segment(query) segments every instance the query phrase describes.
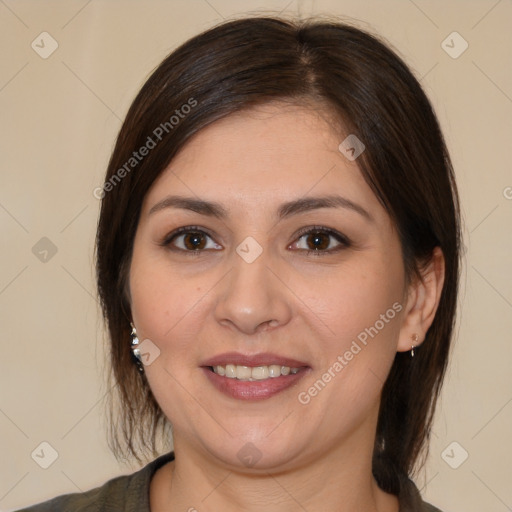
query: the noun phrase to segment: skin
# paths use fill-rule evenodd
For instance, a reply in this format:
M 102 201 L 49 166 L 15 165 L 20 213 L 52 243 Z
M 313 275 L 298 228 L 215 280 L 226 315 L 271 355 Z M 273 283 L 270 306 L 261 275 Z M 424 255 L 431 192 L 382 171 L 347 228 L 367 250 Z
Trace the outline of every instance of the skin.
M 371 463 L 381 390 L 397 351 L 410 351 L 414 333 L 421 343 L 435 315 L 443 282 L 444 269 L 442 253 L 437 249 L 421 280 L 406 285 L 400 243 L 392 221 L 362 177 L 356 161 L 351 162 L 340 153 L 337 145 L 344 139 L 323 114 L 309 108 L 273 103 L 225 118 L 198 132 L 154 183 L 145 198 L 136 234 L 129 278 L 132 315 L 140 340 L 149 339 L 161 352 L 145 370 L 152 392 L 173 427 L 176 460 L 161 467 L 151 482 L 150 497 L 151 511 L 282 511 L 297 510 L 398 512 L 398 498 L 379 489 L 371 473 Z M 247 354 L 271 352 L 305 361 L 310 368 L 297 385 L 263 401 L 242 401 L 225 396 L 211 385 L 200 366 L 206 359 L 231 350 Z M 299 402 L 298 395 L 313 385 L 351 345 L 359 333 L 374 324 L 397 302 L 402 308 L 307 405 Z M 281 204 L 301 198 L 330 195 L 337 193 L 367 211 L 368 217 L 348 207 L 317 208 L 280 219 L 276 213 Z M 149 211 L 170 194 L 221 203 L 227 215 L 222 219 L 173 206 Z M 248 235 L 256 239 L 263 252 L 253 263 L 246 263 L 235 250 Z M 327 234 L 320 236 L 321 248 L 315 250 L 314 236 L 297 233 L 301 229 L 320 225 L 339 232 L 351 241 L 348 245 Z M 166 247 L 161 243 L 177 228 L 195 225 L 207 233 L 195 241 L 204 249 L 192 250 L 194 236 L 176 236 Z M 253 443 L 262 458 L 249 468 L 236 455 L 248 443 Z

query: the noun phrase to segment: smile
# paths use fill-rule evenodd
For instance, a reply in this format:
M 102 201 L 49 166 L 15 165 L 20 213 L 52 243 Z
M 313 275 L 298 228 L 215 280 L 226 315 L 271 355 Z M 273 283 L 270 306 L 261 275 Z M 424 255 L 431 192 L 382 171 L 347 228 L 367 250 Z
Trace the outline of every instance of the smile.
M 219 365 L 203 367 L 202 369 L 208 381 L 222 394 L 233 399 L 248 401 L 258 401 L 270 398 L 288 389 L 296 386 L 301 379 L 312 370 L 308 366 L 292 367 L 277 365 L 250 367 L 246 366 L 226 364 L 221 366 Z M 237 376 L 240 370 L 240 377 Z M 220 374 L 224 371 L 224 375 Z
M 296 374 L 300 368 L 285 366 L 276 364 L 251 367 L 247 366 L 231 364 L 228 364 L 224 366 L 220 365 L 212 366 L 209 368 L 218 375 L 232 379 L 236 379 L 242 381 L 260 381 L 287 375 L 292 374 Z

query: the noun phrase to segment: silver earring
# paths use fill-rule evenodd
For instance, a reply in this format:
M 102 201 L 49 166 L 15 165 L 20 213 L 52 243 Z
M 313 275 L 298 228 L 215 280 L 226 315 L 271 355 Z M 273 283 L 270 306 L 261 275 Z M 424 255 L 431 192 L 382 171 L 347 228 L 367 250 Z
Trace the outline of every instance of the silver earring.
M 411 350 L 411 358 L 413 358 L 415 354 L 414 350 L 416 345 L 413 343 L 417 343 L 419 339 L 418 333 L 417 335 L 416 333 L 412 335 L 412 340 L 413 342 Z
M 143 373 L 144 371 L 142 360 L 139 347 L 138 348 L 139 342 L 135 326 L 131 323 L 132 330 L 131 335 L 131 347 L 132 359 L 138 368 L 139 372 Z

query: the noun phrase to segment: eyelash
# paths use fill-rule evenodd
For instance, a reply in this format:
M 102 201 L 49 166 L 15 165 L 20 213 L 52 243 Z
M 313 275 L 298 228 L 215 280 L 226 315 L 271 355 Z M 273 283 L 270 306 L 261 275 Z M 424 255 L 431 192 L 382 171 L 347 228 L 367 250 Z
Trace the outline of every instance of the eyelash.
M 334 253 L 349 247 L 352 245 L 349 239 L 344 235 L 330 228 L 314 225 L 300 230 L 296 235 L 295 241 L 291 245 L 295 243 L 306 235 L 313 234 L 321 234 L 331 236 L 337 240 L 341 244 L 334 248 L 323 250 L 319 250 L 299 249 L 299 251 L 304 251 L 308 255 L 316 257 Z M 181 235 L 191 233 L 199 233 L 213 239 L 211 235 L 206 231 L 198 226 L 185 226 L 175 230 L 166 236 L 160 244 L 161 246 L 169 248 L 170 250 L 183 252 L 192 255 L 198 255 L 205 250 L 187 250 L 170 246 L 174 239 Z
M 310 226 L 302 229 L 295 235 L 297 241 L 305 235 L 318 233 L 321 234 L 331 236 L 339 242 L 339 245 L 334 248 L 323 250 L 315 250 L 301 249 L 306 252 L 307 255 L 318 256 L 322 256 L 334 253 L 352 246 L 350 240 L 344 235 L 333 229 L 318 225 L 314 226 Z

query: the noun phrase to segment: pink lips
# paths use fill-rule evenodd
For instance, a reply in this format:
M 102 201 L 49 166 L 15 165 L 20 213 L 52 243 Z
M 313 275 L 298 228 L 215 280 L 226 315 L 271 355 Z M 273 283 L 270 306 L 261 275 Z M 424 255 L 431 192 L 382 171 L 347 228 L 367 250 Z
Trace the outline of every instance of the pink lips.
M 251 355 L 246 355 L 235 352 L 229 352 L 216 356 L 205 361 L 200 366 L 213 366 L 230 364 L 255 367 L 256 366 L 268 366 L 273 364 L 298 368 L 308 366 L 307 363 L 286 357 L 284 357 L 271 353 L 262 353 Z
M 204 374 L 217 390 L 232 398 L 243 400 L 261 400 L 269 398 L 293 386 L 309 372 L 309 366 L 304 362 L 270 353 L 261 353 L 250 356 L 238 353 L 232 352 L 218 355 L 205 361 L 202 365 Z M 219 365 L 224 366 L 228 364 L 247 366 L 269 366 L 273 364 L 300 369 L 296 374 L 290 374 L 258 381 L 244 381 L 219 375 L 213 372 L 211 367 Z

